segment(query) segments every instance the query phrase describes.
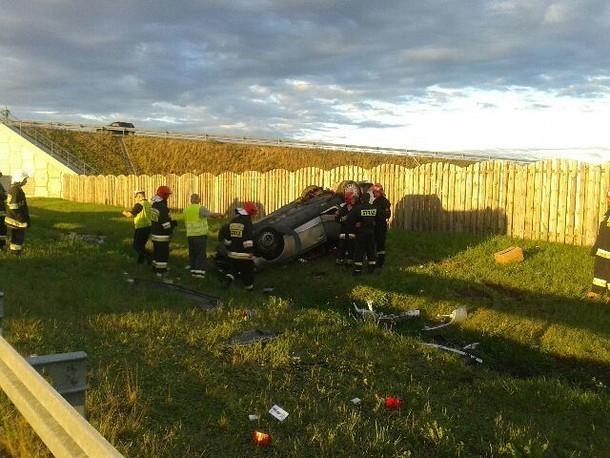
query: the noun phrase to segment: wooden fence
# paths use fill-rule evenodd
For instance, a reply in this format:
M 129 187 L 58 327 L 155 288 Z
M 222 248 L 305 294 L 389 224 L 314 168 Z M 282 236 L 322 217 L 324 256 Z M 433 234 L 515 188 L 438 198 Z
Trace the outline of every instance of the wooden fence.
M 332 188 L 344 180 L 382 182 L 393 205 L 392 228 L 410 231 L 436 231 L 456 233 L 504 234 L 519 238 L 552 241 L 577 245 L 589 245 L 594 242 L 599 221 L 606 210 L 604 195 L 610 183 L 610 164 L 593 165 L 570 160 L 547 160 L 524 165 L 505 161 L 486 161 L 463 167 L 441 162 L 425 164 L 411 170 L 397 165 L 382 165 L 369 170 L 354 166 L 343 166 L 328 171 L 307 167 L 296 171 L 274 170 L 267 172 L 224 173 L 220 175 L 201 174 L 138 176 L 64 176 L 63 197 L 75 201 L 107 204 L 130 208 L 133 203 L 133 190 L 144 189 L 151 195 L 160 184 L 170 185 L 174 193 L 169 205 L 176 209 L 185 208 L 192 192 L 201 194 L 203 203 L 212 211 L 232 215 L 232 209 L 248 200 L 256 201 L 264 215 L 297 198 L 305 187 L 312 184 Z

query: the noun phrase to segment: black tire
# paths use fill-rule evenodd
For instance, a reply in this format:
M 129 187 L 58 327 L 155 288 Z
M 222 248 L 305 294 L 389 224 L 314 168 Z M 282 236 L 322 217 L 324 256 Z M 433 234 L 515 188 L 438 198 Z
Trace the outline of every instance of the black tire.
M 255 254 L 269 260 L 275 259 L 281 255 L 284 249 L 284 240 L 283 235 L 273 228 L 269 226 L 257 231 L 254 242 L 255 248 Z

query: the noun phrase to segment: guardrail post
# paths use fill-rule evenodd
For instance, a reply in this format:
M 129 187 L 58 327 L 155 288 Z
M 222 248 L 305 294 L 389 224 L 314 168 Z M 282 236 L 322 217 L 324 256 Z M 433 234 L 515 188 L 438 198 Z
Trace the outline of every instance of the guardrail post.
M 87 354 L 81 350 L 77 352 L 66 353 L 51 355 L 35 356 L 31 356 L 25 359 L 40 375 L 49 377 L 51 386 L 78 412 L 84 417 L 86 417 L 86 392 Z

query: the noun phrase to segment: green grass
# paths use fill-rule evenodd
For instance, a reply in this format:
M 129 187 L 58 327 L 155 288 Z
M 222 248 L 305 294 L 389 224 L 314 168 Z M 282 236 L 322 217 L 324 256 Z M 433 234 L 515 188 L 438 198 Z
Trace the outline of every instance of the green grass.
M 171 276 L 179 284 L 224 298 L 224 306 L 207 311 L 173 293 L 135 289 L 127 281 L 128 277 L 153 278 L 151 272 L 136 264 L 131 248 L 132 222 L 120 216 L 121 209 L 52 199 L 30 199 L 33 227 L 28 230 L 24 255 L 18 259 L 0 253 L 0 290 L 5 292 L 4 336 L 23 356 L 84 350 L 89 363 L 87 408 L 90 422 L 127 457 L 271 456 L 292 457 L 338 457 L 609 456 L 610 305 L 581 301 L 591 282 L 592 264 L 587 248 L 491 236 L 389 232 L 388 262 L 382 273 L 355 279 L 328 256 L 264 271 L 256 276 L 256 290 L 273 285 L 274 294 L 248 293 L 237 285 L 225 292 L 213 273 L 199 284 L 184 274 L 187 255 L 182 227 L 172 243 Z M 0 396 L 0 456 L 45 456 L 45 449 L 4 396 Z M 354 302 L 362 308 L 370 298 L 377 310 L 390 314 L 419 308 L 421 317 L 390 328 L 355 319 L 347 312 Z M 223 344 L 231 337 L 254 328 L 276 330 L 282 334 L 268 343 L 228 349 Z M 457 355 L 421 345 L 426 340 L 457 347 L 479 341 L 475 354 L 484 360 L 482 365 L 468 364 Z M 435 332 L 422 331 L 423 326 L 461 306 L 468 307 L 467 321 Z M 503 266 L 494 263 L 492 254 L 514 244 L 523 247 L 525 262 Z M 62 235 L 73 231 L 108 236 L 104 244 L 91 244 Z M 270 448 L 256 447 L 250 440 L 255 428 L 271 434 L 274 442 Z M 387 410 L 382 403 L 387 395 L 399 397 L 405 402 L 399 410 Z M 290 413 L 282 423 L 266 412 L 276 403 Z M 258 311 L 251 320 L 243 316 L 244 307 Z M 261 420 L 249 422 L 248 414 L 258 414 Z M 356 396 L 363 400 L 358 407 L 349 401 Z M 221 222 L 210 220 L 213 233 Z

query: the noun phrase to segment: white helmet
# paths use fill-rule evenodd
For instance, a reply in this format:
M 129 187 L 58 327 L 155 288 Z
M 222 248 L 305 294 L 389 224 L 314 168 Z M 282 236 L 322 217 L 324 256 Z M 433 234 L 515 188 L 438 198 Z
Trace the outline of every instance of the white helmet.
M 22 171 L 17 170 L 12 172 L 12 182 L 15 183 L 20 183 L 27 178 L 29 178 L 28 172 Z

